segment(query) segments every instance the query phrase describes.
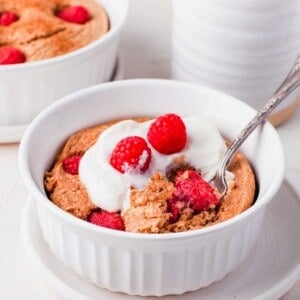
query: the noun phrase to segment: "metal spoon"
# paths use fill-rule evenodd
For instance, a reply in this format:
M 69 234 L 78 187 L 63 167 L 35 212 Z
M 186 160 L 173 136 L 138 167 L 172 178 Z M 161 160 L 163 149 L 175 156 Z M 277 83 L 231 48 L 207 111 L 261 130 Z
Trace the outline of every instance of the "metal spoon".
M 268 116 L 289 94 L 296 88 L 300 85 L 300 54 L 296 60 L 290 72 L 286 78 L 274 94 L 258 112 L 255 116 L 246 126 L 240 133 L 227 150 L 217 172 L 214 182 L 215 186 L 219 193 L 222 198 L 227 192 L 228 188 L 227 183 L 225 179 L 225 173 L 226 169 L 230 162 L 234 154 L 239 147 L 256 128 L 259 125 L 263 123 Z

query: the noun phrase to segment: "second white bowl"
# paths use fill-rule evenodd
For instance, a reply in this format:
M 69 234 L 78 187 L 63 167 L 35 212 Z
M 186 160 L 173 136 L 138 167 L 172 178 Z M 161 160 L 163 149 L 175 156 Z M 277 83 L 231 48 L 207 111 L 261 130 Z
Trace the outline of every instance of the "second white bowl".
M 110 23 L 110 30 L 102 37 L 89 45 L 67 54 L 49 59 L 17 65 L 12 65 L 0 66 L 0 127 L 9 126 L 26 125 L 40 112 L 50 104 L 62 97 L 77 90 L 103 82 L 110 80 L 117 60 L 119 37 L 128 13 L 128 0 L 101 0 L 100 2 L 103 6 L 108 14 Z

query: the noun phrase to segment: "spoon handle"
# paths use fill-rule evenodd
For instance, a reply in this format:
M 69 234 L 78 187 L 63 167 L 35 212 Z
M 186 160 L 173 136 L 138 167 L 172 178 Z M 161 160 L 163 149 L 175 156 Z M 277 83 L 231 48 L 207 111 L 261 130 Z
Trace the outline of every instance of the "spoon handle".
M 290 72 L 286 78 L 274 94 L 258 112 L 255 116 L 240 133 L 237 137 L 232 143 L 225 154 L 224 159 L 222 164 L 222 168 L 224 172 L 230 161 L 233 155 L 239 147 L 244 141 L 254 130 L 258 125 L 262 123 L 275 108 L 296 88 L 300 85 L 300 56 L 298 56 Z

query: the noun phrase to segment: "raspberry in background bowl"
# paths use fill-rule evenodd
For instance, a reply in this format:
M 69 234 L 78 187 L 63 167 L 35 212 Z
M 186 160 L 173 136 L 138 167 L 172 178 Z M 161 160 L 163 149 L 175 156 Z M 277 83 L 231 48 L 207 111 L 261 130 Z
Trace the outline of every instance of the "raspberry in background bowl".
M 5 2 L 6 6 L 1 8 L 17 14 L 16 18 L 6 26 L 0 24 L 2 32 L 6 32 L 11 39 L 10 44 L 2 47 L 9 48 L 9 53 L 5 52 L 6 63 L 15 60 L 18 64 L 6 64 L 0 65 L 0 78 L 1 82 L 0 91 L 0 127 L 26 125 L 43 109 L 61 97 L 82 88 L 110 80 L 116 64 L 119 38 L 120 34 L 128 13 L 128 1 L 113 0 L 67 1 L 57 1 L 57 10 L 54 10 L 51 16 L 47 14 L 39 16 L 39 11 L 28 9 L 24 11 L 25 16 L 21 14 L 23 10 L 17 5 L 15 9 L 11 2 Z M 29 14 L 33 14 L 36 18 L 40 17 L 44 26 L 38 27 L 38 38 L 34 35 L 31 43 L 29 35 L 27 43 L 19 43 L 13 41 L 18 40 L 17 29 L 22 38 L 32 32 L 27 28 L 18 27 L 25 19 L 27 26 L 33 26 L 38 20 L 32 24 L 27 20 Z M 93 18 L 96 13 L 94 6 L 100 4 L 104 9 L 109 19 L 109 30 L 105 33 L 106 29 L 102 32 Z M 84 8 L 86 3 L 87 16 L 79 12 L 64 12 L 68 8 Z M 46 34 L 44 29 L 53 26 L 56 34 L 52 33 L 48 39 Z M 92 32 L 100 30 L 99 38 L 84 31 L 86 27 Z M 70 17 L 76 15 L 80 23 L 72 23 Z M 73 36 L 68 42 L 64 44 L 64 33 L 68 36 Z M 36 6 L 43 5 L 43 2 L 35 1 Z M 2 17 L 6 12 L 0 11 L 0 22 Z
M 234 270 L 247 256 L 257 240 L 267 205 L 279 188 L 283 178 L 284 160 L 282 147 L 275 129 L 268 122 L 262 128 L 255 131 L 244 144 L 241 149 L 254 168 L 259 189 L 255 204 L 246 211 L 235 217 L 222 223 L 203 229 L 177 233 L 168 233 L 160 235 L 139 234 L 102 228 L 76 218 L 57 207 L 48 199 L 44 189 L 44 172 L 49 169 L 55 155 L 71 134 L 83 128 L 114 119 L 144 116 L 157 116 L 172 111 L 184 116 L 195 115 L 209 119 L 216 124 L 220 131 L 228 140 L 232 140 L 255 113 L 253 109 L 234 98 L 212 89 L 174 81 L 160 80 L 131 80 L 105 84 L 80 91 L 65 98 L 52 105 L 37 117 L 28 128 L 20 147 L 20 168 L 23 179 L 30 193 L 36 201 L 39 218 L 44 237 L 54 254 L 74 271 L 97 285 L 116 291 L 139 295 L 154 295 L 179 294 L 201 288 L 221 279 L 228 273 Z

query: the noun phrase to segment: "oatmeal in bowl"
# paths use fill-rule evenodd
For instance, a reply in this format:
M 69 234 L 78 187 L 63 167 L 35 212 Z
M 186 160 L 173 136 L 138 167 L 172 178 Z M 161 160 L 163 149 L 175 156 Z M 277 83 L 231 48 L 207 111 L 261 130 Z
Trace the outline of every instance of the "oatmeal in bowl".
M 176 232 L 197 229 L 224 221 L 242 212 L 251 206 L 255 199 L 255 177 L 251 167 L 246 158 L 240 153 L 236 155 L 227 172 L 228 185 L 232 188 L 222 200 L 214 187 L 214 179 L 219 164 L 226 151 L 226 145 L 217 128 L 207 121 L 198 117 L 188 117 L 182 118 L 176 114 L 169 113 L 154 119 L 139 118 L 105 123 L 82 130 L 71 136 L 58 156 L 54 165 L 45 175 L 45 188 L 50 199 L 61 208 L 77 217 L 100 226 L 133 232 L 146 233 L 157 233 Z
M 144 79 L 104 84 L 80 91 L 67 97 L 52 105 L 35 119 L 29 127 L 21 143 L 19 156 L 21 173 L 29 192 L 35 200 L 43 235 L 53 253 L 70 268 L 84 278 L 104 288 L 135 295 L 156 295 L 179 294 L 201 288 L 221 279 L 228 273 L 236 269 L 247 256 L 257 240 L 267 206 L 279 188 L 283 178 L 284 161 L 282 147 L 275 129 L 268 123 L 252 134 L 232 161 L 227 171 L 227 179 L 230 185 L 229 193 L 221 199 L 215 189 L 213 181 L 217 167 L 226 150 L 226 144 L 235 138 L 239 132 L 255 113 L 253 109 L 233 97 L 211 89 L 174 81 Z
M 109 30 L 109 17 L 100 2 L 93 0 L 10 0 L 11 1 L 0 0 L 0 65 L 23 63 L 48 59 L 74 51 L 91 43 L 105 35 Z

